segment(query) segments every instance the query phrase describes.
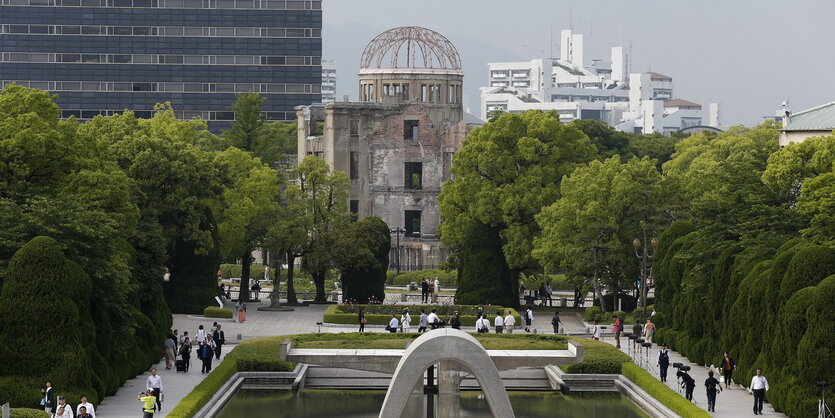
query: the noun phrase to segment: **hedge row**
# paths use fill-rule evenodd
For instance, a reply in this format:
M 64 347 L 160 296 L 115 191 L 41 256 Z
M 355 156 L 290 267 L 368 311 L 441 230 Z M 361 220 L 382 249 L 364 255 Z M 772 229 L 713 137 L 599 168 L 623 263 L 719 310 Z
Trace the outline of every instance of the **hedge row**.
M 698 407 L 654 377 L 641 367 L 633 363 L 629 362 L 622 365 L 621 372 L 624 376 L 640 387 L 657 400 L 677 414 L 684 418 L 694 418 L 711 417 L 706 411 Z
M 278 345 L 286 337 L 267 337 L 248 341 L 238 344 L 212 372 L 185 397 L 175 407 L 167 416 L 173 418 L 189 418 L 194 416 L 211 398 L 237 371 L 292 371 L 295 367 L 294 363 L 284 361 L 279 358 Z
M 449 306 L 415 305 L 410 306 L 398 305 L 331 305 L 325 310 L 322 322 L 336 324 L 358 324 L 358 312 L 360 308 L 364 309 L 367 325 L 387 325 L 391 319 L 391 315 L 395 314 L 399 320 L 404 308 L 408 308 L 412 318 L 411 326 L 418 327 L 421 307 L 428 313 L 433 309 L 437 309 L 438 316 L 443 320 L 452 315 L 455 309 L 459 309 L 461 326 L 475 326 L 476 317 L 474 311 L 477 307 L 470 305 L 453 305 Z M 524 325 L 519 314 L 515 309 L 493 306 L 491 307 L 484 307 L 484 311 L 492 321 L 497 310 L 501 310 L 505 314 L 510 310 L 516 321 L 517 326 Z
M 441 290 L 448 289 L 453 289 L 457 287 L 457 270 L 448 271 L 437 269 L 429 269 L 423 270 L 407 272 L 402 272 L 398 275 L 396 272 L 388 271 L 386 284 L 391 285 L 407 285 L 413 282 L 420 284 L 424 278 L 432 280 L 439 279 Z
M 203 315 L 208 318 L 232 318 L 234 313 L 229 309 L 225 308 L 213 307 L 211 306 L 204 309 Z
M 48 418 L 49 416 L 45 411 L 37 409 L 23 408 L 10 408 L 10 418 Z
M 584 352 L 584 358 L 583 362 L 566 365 L 562 368 L 566 373 L 587 374 L 621 374 L 621 365 L 626 362 L 631 362 L 631 358 L 626 354 L 615 348 L 611 345 L 605 342 L 588 339 L 580 339 L 581 343 L 585 347 Z
M 661 246 L 656 256 L 657 280 L 657 332 L 655 342 L 666 344 L 698 364 L 719 364 L 723 352 L 727 351 L 737 362 L 736 380 L 747 385 L 757 368 L 763 368 L 769 380 L 775 382 L 768 394 L 768 400 L 776 409 L 794 417 L 814 417 L 820 392 L 814 386 L 818 380 L 835 381 L 835 371 L 827 360 L 835 355 L 835 340 L 832 336 L 832 325 L 835 321 L 835 312 L 832 308 L 835 297 L 835 249 L 814 245 L 802 239 L 788 241 L 775 251 L 768 248 L 735 244 L 717 245 L 710 237 L 684 221 L 675 224 L 660 237 Z M 835 390 L 830 386 L 826 397 L 835 396 Z

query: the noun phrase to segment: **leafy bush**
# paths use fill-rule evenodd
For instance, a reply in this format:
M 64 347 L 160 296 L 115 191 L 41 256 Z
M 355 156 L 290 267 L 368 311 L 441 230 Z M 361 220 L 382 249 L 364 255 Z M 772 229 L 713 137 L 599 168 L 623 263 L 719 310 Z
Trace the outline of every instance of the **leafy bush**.
M 224 308 L 214 307 L 210 306 L 205 308 L 203 313 L 205 317 L 212 318 L 225 318 L 227 319 L 232 318 L 233 314 L 230 309 Z
M 278 345 L 285 337 L 267 337 L 246 341 L 237 345 L 213 371 L 185 397 L 176 406 L 167 416 L 174 418 L 187 418 L 192 417 L 206 404 L 222 385 L 228 381 L 234 373 L 241 371 L 291 371 L 296 367 L 294 363 L 284 361 L 279 358 Z
M 392 314 L 396 314 L 398 318 L 407 307 L 412 318 L 411 325 L 415 326 L 419 323 L 420 309 L 424 308 L 427 314 L 434 308 L 438 316 L 443 320 L 452 315 L 458 309 L 462 326 L 474 326 L 479 306 L 469 305 L 414 305 L 410 306 L 402 305 L 331 305 L 324 311 L 323 322 L 338 324 L 358 324 L 358 312 L 360 308 L 364 310 L 366 320 L 368 325 L 385 325 L 389 323 Z M 516 319 L 516 325 L 523 324 L 521 317 L 516 310 L 498 306 L 483 306 L 483 311 L 491 319 L 499 309 L 504 315 L 510 310 Z
M 240 278 L 242 273 L 242 266 L 237 264 L 221 264 L 220 269 L 222 273 L 221 278 L 224 280 L 230 280 L 233 278 Z M 263 278 L 265 269 L 265 266 L 261 265 L 250 265 L 250 277 L 258 279 Z
M 382 301 L 385 297 L 386 270 L 388 266 L 391 243 L 389 227 L 383 220 L 377 217 L 368 217 L 349 225 L 346 232 L 345 240 L 339 263 L 342 269 L 341 274 L 344 298 L 366 303 L 372 298 Z
M 506 260 L 503 248 L 504 244 L 498 228 L 487 225 L 477 221 L 471 221 L 459 226 L 463 232 L 460 248 L 458 276 L 455 300 L 463 304 L 488 304 L 519 307 L 518 286 L 519 270 L 511 270 Z M 442 289 L 445 284 L 441 283 Z
M 592 306 L 585 309 L 583 316 L 584 320 L 589 323 L 593 323 L 596 320 L 600 321 L 602 318 L 601 311 L 600 307 L 596 306 Z
M 39 409 L 19 408 L 10 408 L 10 418 L 48 418 L 49 415 L 44 411 Z
M 692 418 L 711 417 L 708 413 L 665 385 L 641 367 L 633 363 L 623 363 L 621 370 L 622 374 L 657 400 L 677 414 L 684 418 Z

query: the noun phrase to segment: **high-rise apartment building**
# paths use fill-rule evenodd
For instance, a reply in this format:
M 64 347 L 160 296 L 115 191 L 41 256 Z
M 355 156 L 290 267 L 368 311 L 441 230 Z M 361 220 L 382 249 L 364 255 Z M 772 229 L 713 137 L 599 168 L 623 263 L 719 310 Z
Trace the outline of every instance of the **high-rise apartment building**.
M 323 103 L 330 103 L 336 101 L 336 92 L 337 70 L 335 63 L 331 60 L 322 60 L 322 86 L 321 90 Z
M 321 78 L 322 22 L 321 1 L 249 0 L 0 0 L 0 84 L 14 83 L 58 93 L 63 117 L 73 116 L 85 120 L 100 114 L 108 115 L 130 109 L 140 117 L 151 117 L 155 103 L 170 101 L 181 118 L 203 117 L 215 132 L 229 125 L 235 115 L 228 109 L 235 99 L 234 93 L 253 91 L 267 97 L 263 109 L 270 120 L 290 121 L 295 118 L 294 106 L 319 102 L 321 98 Z

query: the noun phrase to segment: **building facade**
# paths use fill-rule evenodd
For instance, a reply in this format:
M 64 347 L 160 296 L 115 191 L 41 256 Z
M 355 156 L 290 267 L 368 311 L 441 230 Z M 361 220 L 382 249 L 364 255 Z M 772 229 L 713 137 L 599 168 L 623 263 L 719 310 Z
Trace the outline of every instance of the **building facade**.
M 808 109 L 795 113 L 791 113 L 788 109 L 787 104 L 784 104 L 783 116 L 781 120 L 784 124 L 781 130 L 781 134 L 779 140 L 779 146 L 784 147 L 792 143 L 799 143 L 810 137 L 834 135 L 835 129 L 835 101 Z
M 235 99 L 234 93 L 253 91 L 267 97 L 263 109 L 270 120 L 292 121 L 295 117 L 294 106 L 321 101 L 321 1 L 247 0 L 2 0 L 0 7 L 0 81 L 4 85 L 12 82 L 57 93 L 63 116 L 86 120 L 100 114 L 107 115 L 131 109 L 140 117 L 151 117 L 156 103 L 170 101 L 180 118 L 202 117 L 214 132 L 230 125 L 235 115 L 228 109 Z
M 336 101 L 336 92 L 337 70 L 335 63 L 331 60 L 322 60 L 322 74 L 321 101 L 324 103 L 330 103 Z
M 668 133 L 703 124 L 701 105 L 674 98 L 672 77 L 653 72 L 630 73 L 628 66 L 628 57 L 621 46 L 612 47 L 609 60 L 592 60 L 588 66 L 584 61 L 583 40 L 582 34 L 576 34 L 569 30 L 562 30 L 560 38 L 560 58 L 535 59 L 527 62 L 510 62 L 488 63 L 488 86 L 481 88 L 481 119 L 487 119 L 491 113 L 498 111 L 518 113 L 528 110 L 556 111 L 565 124 L 577 119 L 589 119 L 600 120 L 620 130 L 639 133 Z M 711 114 L 710 121 L 718 121 L 718 104 L 710 109 L 716 111 L 715 117 Z
M 297 108 L 299 160 L 310 154 L 321 157 L 332 167 L 348 174 L 351 184 L 349 209 L 360 219 L 370 216 L 381 217 L 393 231 L 391 263 L 393 268 L 399 266 L 403 271 L 434 267 L 446 260 L 446 254 L 438 237 L 440 220 L 438 199 L 443 181 L 449 178 L 453 153 L 459 149 L 470 128 L 463 120 L 462 95 L 463 74 L 458 53 L 450 42 L 438 33 L 420 27 L 398 27 L 382 33 L 369 43 L 364 52 L 359 77 L 360 102 L 338 102 Z M 317 122 L 323 122 L 323 130 L 317 131 Z

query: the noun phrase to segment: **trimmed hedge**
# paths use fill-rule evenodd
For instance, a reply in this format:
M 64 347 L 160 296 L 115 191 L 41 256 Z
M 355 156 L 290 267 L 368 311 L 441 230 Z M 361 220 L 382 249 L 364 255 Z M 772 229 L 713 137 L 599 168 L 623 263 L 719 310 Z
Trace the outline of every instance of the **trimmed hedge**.
M 295 367 L 295 363 L 283 361 L 279 358 L 278 345 L 286 337 L 266 337 L 243 342 L 237 345 L 211 373 L 184 398 L 175 407 L 167 416 L 173 418 L 189 418 L 194 416 L 211 398 L 234 373 L 241 371 L 292 371 Z
M 399 318 L 404 309 L 408 308 L 412 319 L 411 327 L 419 327 L 420 309 L 424 308 L 427 314 L 434 308 L 441 320 L 446 320 L 448 316 L 452 316 L 454 310 L 458 309 L 462 326 L 475 326 L 477 306 L 469 305 L 444 305 L 440 306 L 425 305 L 331 305 L 325 310 L 322 322 L 336 324 L 358 324 L 358 312 L 360 308 L 364 309 L 367 325 L 387 325 L 391 319 L 391 315 L 395 314 Z M 504 317 L 509 309 L 516 320 L 517 328 L 525 326 L 520 315 L 515 309 L 496 306 L 488 306 L 483 308 L 492 322 L 497 310 L 501 310 Z
M 210 318 L 224 318 L 229 319 L 233 317 L 233 314 L 231 310 L 226 308 L 212 307 L 211 306 L 205 308 L 203 313 L 205 317 Z
M 49 415 L 44 411 L 42 410 L 26 408 L 10 408 L 10 418 L 48 418 Z
M 684 418 L 694 418 L 711 417 L 708 413 L 665 385 L 641 367 L 633 363 L 623 363 L 621 370 L 621 374 L 643 389 L 650 395 L 677 414 Z
M 402 272 L 398 275 L 394 272 L 389 271 L 387 275 L 387 284 L 394 285 L 407 285 L 414 282 L 420 285 L 421 281 L 425 278 L 432 280 L 438 278 L 442 292 L 445 289 L 453 289 L 457 287 L 457 270 L 447 271 L 439 269 L 429 269 L 409 272 Z
M 566 365 L 563 369 L 566 373 L 589 374 L 621 374 L 621 365 L 626 362 L 631 362 L 631 358 L 626 354 L 615 348 L 611 345 L 604 342 L 581 338 L 575 338 L 574 341 L 580 341 L 585 348 L 583 362 Z

